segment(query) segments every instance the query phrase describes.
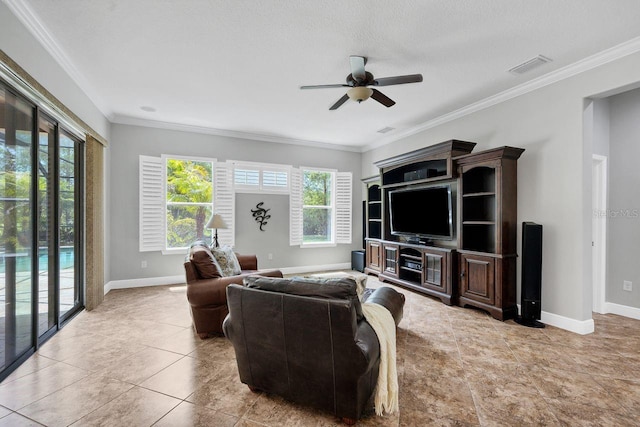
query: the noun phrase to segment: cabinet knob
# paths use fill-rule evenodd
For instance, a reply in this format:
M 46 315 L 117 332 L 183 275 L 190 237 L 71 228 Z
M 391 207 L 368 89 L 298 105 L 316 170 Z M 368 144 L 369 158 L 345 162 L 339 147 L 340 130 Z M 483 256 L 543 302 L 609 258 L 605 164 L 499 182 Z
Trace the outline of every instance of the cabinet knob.
M 460 277 L 463 278 L 464 278 L 465 274 L 465 273 L 464 269 L 462 272 L 461 270 Z

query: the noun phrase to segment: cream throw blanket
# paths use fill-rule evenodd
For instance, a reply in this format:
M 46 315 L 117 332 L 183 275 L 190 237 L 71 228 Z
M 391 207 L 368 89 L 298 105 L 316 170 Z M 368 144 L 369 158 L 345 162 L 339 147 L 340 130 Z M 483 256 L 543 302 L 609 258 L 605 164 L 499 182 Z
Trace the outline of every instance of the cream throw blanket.
M 362 306 L 364 316 L 375 332 L 379 340 L 380 348 L 380 363 L 375 400 L 375 410 L 377 415 L 382 415 L 385 411 L 388 413 L 393 413 L 399 410 L 398 397 L 398 387 L 396 357 L 396 327 L 394 319 L 388 310 L 381 305 L 374 303 L 363 303 Z

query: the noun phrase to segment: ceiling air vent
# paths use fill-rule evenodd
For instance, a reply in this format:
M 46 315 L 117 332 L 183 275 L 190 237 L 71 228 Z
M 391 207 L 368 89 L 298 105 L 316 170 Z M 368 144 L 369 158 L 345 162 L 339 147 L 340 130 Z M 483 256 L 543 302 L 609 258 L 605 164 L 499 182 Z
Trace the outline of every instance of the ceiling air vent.
M 509 72 L 515 74 L 523 74 L 546 63 L 551 62 L 551 59 L 546 57 L 542 55 L 539 55 L 522 63 L 510 69 Z
M 386 127 L 376 131 L 379 133 L 383 133 L 381 134 L 387 133 L 395 129 L 396 128 L 390 127 Z

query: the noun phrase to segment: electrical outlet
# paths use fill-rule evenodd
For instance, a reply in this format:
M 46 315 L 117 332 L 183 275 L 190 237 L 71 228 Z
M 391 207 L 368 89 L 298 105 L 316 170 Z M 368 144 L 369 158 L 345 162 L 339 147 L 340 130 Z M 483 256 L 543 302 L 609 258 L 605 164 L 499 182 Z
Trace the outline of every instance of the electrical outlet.
M 268 259 L 271 260 L 273 260 L 273 254 L 271 253 L 268 254 Z
M 147 262 L 148 261 L 145 260 L 141 261 L 141 268 L 147 268 Z
M 625 281 L 627 280 L 623 281 L 623 290 L 631 292 L 632 290 L 632 282 L 630 281 Z

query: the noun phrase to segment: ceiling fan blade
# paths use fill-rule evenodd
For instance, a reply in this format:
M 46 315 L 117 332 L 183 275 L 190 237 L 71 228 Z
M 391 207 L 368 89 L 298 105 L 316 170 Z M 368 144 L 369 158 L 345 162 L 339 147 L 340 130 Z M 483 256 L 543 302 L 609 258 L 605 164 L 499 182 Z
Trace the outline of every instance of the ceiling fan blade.
M 349 87 L 351 87 L 349 85 L 345 84 L 329 84 L 325 85 L 310 85 L 300 86 L 300 89 L 311 89 L 330 88 Z
M 338 108 L 348 100 L 349 98 L 347 94 L 346 94 L 338 100 L 335 104 L 331 106 L 329 110 L 335 110 Z
M 391 106 L 395 105 L 395 102 L 379 91 L 375 89 L 372 89 L 373 93 L 372 92 L 371 98 L 372 98 L 387 107 L 391 107 Z
M 366 79 L 366 75 L 365 68 L 366 58 L 361 56 L 350 56 L 350 60 L 351 72 L 352 77 L 358 82 L 364 81 Z
M 373 81 L 373 85 L 378 86 L 398 85 L 399 84 L 413 83 L 422 82 L 424 77 L 420 74 L 413 74 L 411 75 L 398 76 L 382 78 L 378 78 Z

